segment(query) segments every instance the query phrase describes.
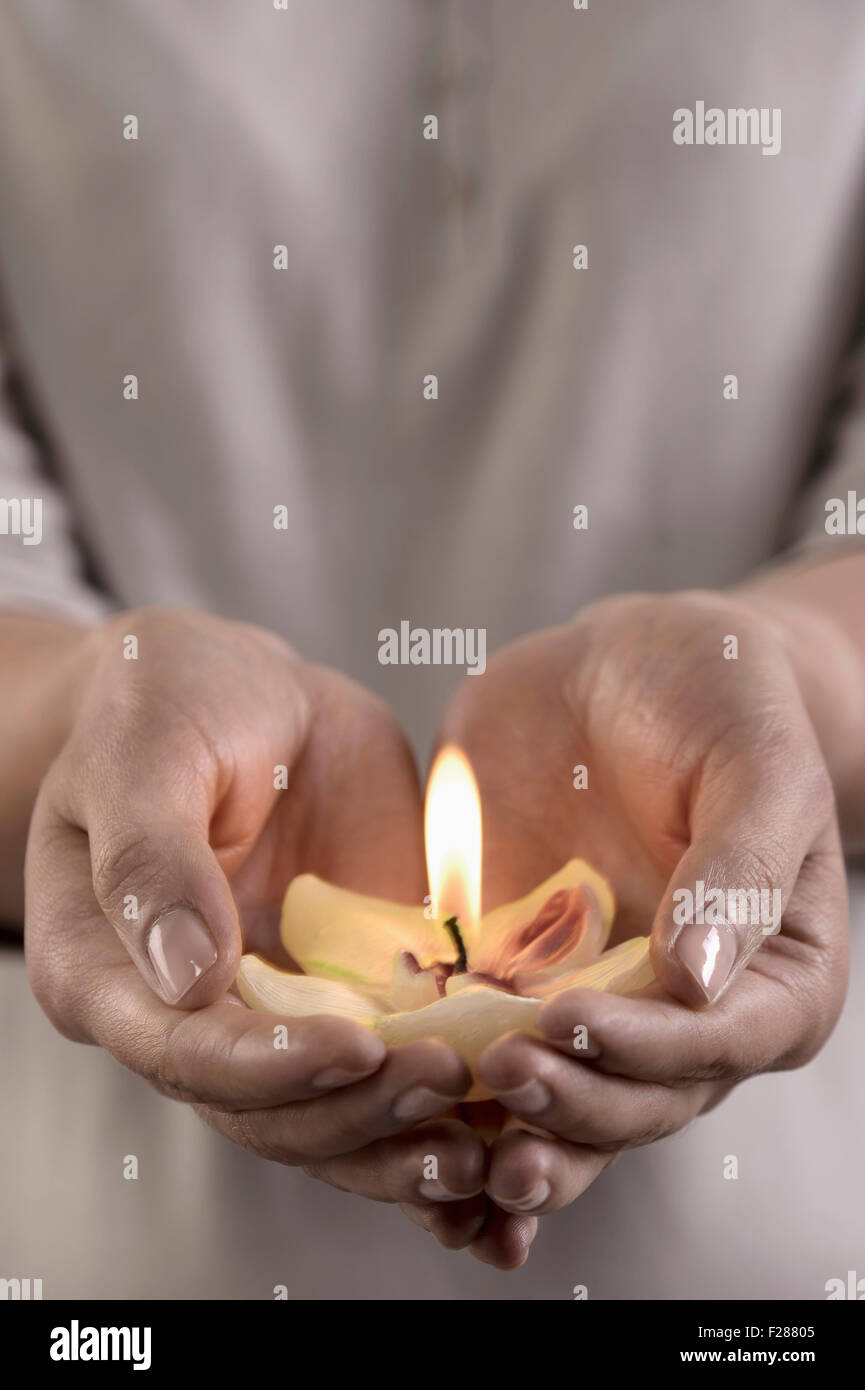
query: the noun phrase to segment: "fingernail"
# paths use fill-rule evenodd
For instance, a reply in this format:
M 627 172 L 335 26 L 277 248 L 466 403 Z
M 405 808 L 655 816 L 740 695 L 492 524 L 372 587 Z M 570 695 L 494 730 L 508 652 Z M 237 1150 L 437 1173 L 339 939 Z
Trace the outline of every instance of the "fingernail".
M 726 927 L 713 925 L 707 929 L 704 925 L 694 924 L 685 927 L 675 942 L 674 949 L 679 959 L 700 988 L 707 1002 L 712 1003 L 717 998 L 727 981 L 737 955 L 737 942 L 732 932 Z
M 528 1195 L 522 1198 L 504 1198 L 492 1193 L 492 1200 L 508 1209 L 513 1209 L 521 1211 L 530 1211 L 542 1205 L 549 1198 L 551 1190 L 550 1183 L 546 1180 L 542 1180 Z
M 197 913 L 185 907 L 178 907 L 165 912 L 152 924 L 147 941 L 147 953 L 165 1001 L 172 1004 L 178 1003 L 194 984 L 217 960 L 218 952 L 206 925 Z
M 417 1120 L 431 1117 L 451 1108 L 458 1103 L 460 1097 L 446 1096 L 436 1093 L 428 1088 L 419 1086 L 408 1090 L 396 1098 L 392 1105 L 392 1115 L 399 1121 Z
M 312 1086 L 316 1089 L 331 1089 L 347 1085 L 363 1079 L 372 1074 L 374 1067 L 354 1072 L 335 1067 L 323 1070 L 312 1079 Z
M 508 1107 L 527 1114 L 536 1114 L 544 1110 L 550 1105 L 552 1098 L 551 1092 L 546 1085 L 537 1079 L 532 1079 L 520 1086 L 509 1091 L 495 1090 L 495 1095 L 497 1099 Z
M 477 1188 L 467 1193 L 453 1193 L 438 1179 L 423 1179 L 418 1186 L 418 1192 L 421 1199 L 431 1201 L 450 1201 L 465 1200 L 476 1192 Z

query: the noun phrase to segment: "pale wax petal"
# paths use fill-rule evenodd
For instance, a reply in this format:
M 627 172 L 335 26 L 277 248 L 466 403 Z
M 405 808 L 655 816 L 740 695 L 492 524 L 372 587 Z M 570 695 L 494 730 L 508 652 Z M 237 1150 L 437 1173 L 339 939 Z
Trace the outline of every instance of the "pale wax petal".
M 289 1019 L 327 1013 L 349 1018 L 375 1030 L 388 1046 L 429 1037 L 442 1039 L 461 1055 L 474 1074 L 477 1058 L 486 1046 L 504 1033 L 516 1029 L 530 1032 L 541 1001 L 526 999 L 482 986 L 472 986 L 419 1009 L 391 1014 L 376 1014 L 366 998 L 346 985 L 285 972 L 252 954 L 242 956 L 236 986 L 247 1007 Z M 467 1099 L 487 1099 L 489 1093 L 477 1082 Z
M 482 918 L 476 940 L 469 943 L 469 959 L 472 969 L 497 974 L 489 965 L 497 959 L 505 938 L 532 923 L 553 896 L 583 884 L 593 894 L 600 913 L 600 923 L 596 922 L 565 964 L 569 967 L 594 958 L 603 948 L 609 936 L 615 909 L 614 896 L 607 880 L 582 859 L 574 859 L 524 897 L 496 908 Z
M 389 998 L 395 953 L 404 949 L 411 953 L 423 969 L 437 961 L 449 963 L 457 959 L 456 943 L 442 923 L 426 917 L 422 906 L 403 905 L 363 895 L 328 884 L 312 874 L 303 874 L 291 881 L 283 903 L 280 931 L 282 941 L 291 958 L 308 974 L 342 982 L 371 992 L 381 999 Z
M 537 997 L 546 1000 L 568 989 L 580 987 L 621 995 L 644 987 L 656 980 L 649 953 L 649 936 L 634 937 L 607 951 L 591 964 L 540 984 L 533 990 Z
M 435 967 L 422 970 L 409 952 L 401 950 L 394 955 L 389 1001 L 392 1011 L 416 1010 L 438 1000 L 441 994 L 437 981 L 437 972 Z
M 517 929 L 504 939 L 498 951 L 491 954 L 484 966 L 490 975 L 507 981 L 514 992 L 526 995 L 536 994 L 538 985 L 596 960 L 606 936 L 598 903 L 592 890 L 587 884 L 579 884 L 569 890 L 562 889 L 551 897 L 534 921 Z
M 373 1003 L 361 993 L 344 984 L 280 970 L 253 953 L 241 957 L 236 983 L 239 994 L 249 1008 L 290 1018 L 327 1014 L 350 1018 L 372 1027 L 377 1012 Z
M 375 1029 L 388 1046 L 429 1037 L 440 1039 L 452 1047 L 462 1058 L 475 1076 L 477 1060 L 484 1049 L 505 1033 L 517 1030 L 529 1033 L 534 1032 L 534 1019 L 540 1007 L 540 1001 L 514 995 L 482 985 L 472 985 L 415 1011 L 382 1016 L 376 1020 Z M 489 1098 L 490 1092 L 478 1080 L 466 1098 L 471 1101 Z
M 480 984 L 470 984 L 466 976 L 454 976 L 448 982 L 449 995 L 418 1009 L 395 1013 L 380 1013 L 364 994 L 343 984 L 285 972 L 254 955 L 243 956 L 236 982 L 242 999 L 251 1008 L 289 1018 L 325 1013 L 348 1017 L 375 1030 L 388 1046 L 428 1037 L 440 1038 L 461 1055 L 475 1076 L 478 1055 L 501 1035 L 515 1030 L 537 1035 L 533 1022 L 540 1007 L 553 994 L 578 985 L 620 994 L 639 987 L 655 978 L 648 957 L 648 937 L 635 938 L 607 952 L 599 961 L 556 982 L 538 997 L 526 998 Z M 467 1098 L 472 1101 L 489 1098 L 489 1092 L 477 1081 Z

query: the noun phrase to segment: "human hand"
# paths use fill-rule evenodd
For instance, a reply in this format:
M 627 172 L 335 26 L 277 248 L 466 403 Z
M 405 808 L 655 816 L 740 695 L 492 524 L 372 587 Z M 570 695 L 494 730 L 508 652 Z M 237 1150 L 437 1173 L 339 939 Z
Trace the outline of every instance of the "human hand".
M 348 1020 L 321 1016 L 289 1022 L 247 1010 L 229 993 L 242 951 L 253 950 L 287 965 L 276 931 L 285 884 L 298 872 L 312 871 L 336 883 L 397 900 L 422 901 L 425 890 L 421 800 L 413 761 L 393 718 L 379 701 L 334 671 L 303 663 L 276 637 L 260 629 L 190 612 L 146 609 L 122 615 L 83 637 L 69 700 L 69 736 L 43 781 L 32 820 L 26 861 L 26 946 L 32 988 L 51 1021 L 68 1038 L 100 1045 L 171 1097 L 190 1102 L 209 1125 L 259 1155 L 297 1165 L 339 1187 L 386 1201 L 447 1196 L 422 1178 L 424 1154 L 436 1152 L 440 1183 L 457 1195 L 480 1189 L 486 1152 L 479 1136 L 453 1118 L 417 1125 L 455 1104 L 471 1081 L 458 1055 L 439 1041 L 417 1042 L 387 1052 L 375 1034 Z M 138 638 L 138 659 L 123 658 L 128 635 Z M 277 1024 L 285 1024 L 286 1047 L 274 1047 Z
M 441 737 L 464 748 L 478 778 L 484 813 L 484 907 L 517 898 L 576 854 L 606 874 L 618 899 L 614 941 L 650 931 L 658 984 L 634 999 L 576 990 L 547 1002 L 537 1020 L 545 1041 L 517 1033 L 497 1041 L 480 1058 L 479 1075 L 512 1118 L 494 1145 L 486 1186 L 502 1229 L 526 1248 L 534 1232 L 526 1217 L 553 1211 L 576 1199 L 622 1148 L 667 1136 L 713 1105 L 738 1081 L 756 1072 L 803 1065 L 819 1050 L 838 1017 L 846 985 L 846 885 L 831 784 L 806 707 L 784 627 L 743 599 L 691 593 L 671 596 L 626 596 L 593 604 L 569 625 L 535 634 L 500 653 L 481 678 L 465 681 L 448 712 Z M 779 890 L 784 929 L 772 935 L 734 910 L 716 925 L 681 925 L 673 918 L 681 889 L 696 895 L 699 880 L 710 890 Z M 452 1211 L 418 1212 L 427 1228 L 446 1233 Z M 587 768 L 588 789 L 574 790 L 573 771 L 580 764 Z M 725 638 L 738 637 L 738 660 L 723 659 Z M 575 1028 L 587 1028 L 588 1048 L 575 1052 Z

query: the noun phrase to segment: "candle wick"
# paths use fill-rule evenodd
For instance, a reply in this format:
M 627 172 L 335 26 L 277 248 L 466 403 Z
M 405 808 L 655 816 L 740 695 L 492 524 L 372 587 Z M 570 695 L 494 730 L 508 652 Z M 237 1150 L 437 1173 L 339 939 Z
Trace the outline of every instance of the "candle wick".
M 465 946 L 459 928 L 456 915 L 445 920 L 444 925 L 451 935 L 458 952 L 458 959 L 453 971 L 454 974 L 467 973 L 467 958 Z

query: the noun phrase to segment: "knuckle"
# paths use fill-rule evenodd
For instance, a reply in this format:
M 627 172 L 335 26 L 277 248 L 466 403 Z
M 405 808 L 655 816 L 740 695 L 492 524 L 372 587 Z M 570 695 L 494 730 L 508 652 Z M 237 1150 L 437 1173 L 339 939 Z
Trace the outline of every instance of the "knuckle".
M 90 1043 L 92 1039 L 86 1018 L 88 999 L 82 983 L 81 969 L 77 968 L 70 941 L 45 928 L 44 923 L 34 922 L 32 914 L 28 911 L 25 927 L 26 962 L 29 984 L 36 1001 L 56 1031 L 69 1041 Z
M 137 672 L 130 672 L 121 688 L 95 688 L 82 710 L 63 755 L 67 780 L 72 779 L 80 791 L 80 798 L 105 796 L 106 781 L 110 781 L 116 769 L 126 767 L 135 745 L 136 731 L 141 717 L 142 695 L 140 686 L 141 678 Z
M 179 1083 L 178 1079 L 164 1066 L 164 1049 L 159 1040 L 143 1026 L 140 1016 L 123 1008 L 118 1009 L 112 997 L 110 982 L 106 981 L 98 996 L 97 1010 L 98 1018 L 95 1028 L 96 1040 L 123 1065 L 140 1076 L 166 1098 L 183 1102 L 193 1102 L 200 1099 Z
M 822 757 L 809 761 L 805 768 L 800 771 L 799 782 L 800 793 L 803 810 L 807 811 L 811 818 L 822 825 L 835 812 L 835 791 L 828 769 Z
M 171 1024 L 161 1044 L 144 1055 L 138 1068 L 160 1092 L 171 1098 L 184 1101 L 203 1100 L 207 1088 L 193 1083 L 192 1079 L 212 1061 L 212 1048 L 207 1049 L 211 1055 L 202 1058 L 204 1037 L 197 1014 L 184 1014 Z
M 149 837 L 144 833 L 131 833 L 124 828 L 91 848 L 91 867 L 94 893 L 101 906 L 109 914 L 122 905 L 125 897 L 131 893 L 140 898 L 148 896 L 148 891 L 159 879 L 160 865 L 154 862 Z
M 217 1101 L 226 1113 L 243 1108 L 241 1103 L 231 1098 L 249 1090 L 249 1070 L 239 1062 L 243 1041 L 254 1028 L 253 1022 L 238 1034 L 204 1026 L 201 1013 L 184 1013 L 169 1029 L 155 1068 L 161 1088 L 178 1098 Z
M 832 812 L 835 801 L 833 784 L 827 767 L 810 729 L 804 724 L 795 708 L 786 715 L 774 715 L 756 736 L 754 742 L 754 755 L 763 768 L 765 777 L 780 801 L 787 803 L 791 811 L 803 811 L 812 823 L 817 817 L 822 825 Z
M 222 1128 L 227 1137 L 249 1152 L 260 1158 L 288 1166 L 296 1166 L 302 1162 L 302 1157 L 289 1147 L 273 1138 L 268 1131 L 267 1117 L 262 1121 L 261 1113 L 256 1111 L 235 1111 L 222 1113 Z
M 301 1171 L 308 1176 L 340 1191 L 348 1193 L 355 1193 L 355 1188 L 351 1184 L 336 1178 L 333 1165 L 323 1162 L 315 1162 L 302 1165 Z
M 673 1089 L 684 1090 L 702 1082 L 722 1081 L 741 1074 L 736 1063 L 731 1057 L 719 1056 L 707 1057 L 692 1063 L 683 1069 L 671 1084 Z
M 792 989 L 792 1006 L 796 1013 L 799 1023 L 796 1039 L 770 1064 L 772 1070 L 794 1070 L 807 1064 L 815 1058 L 831 1035 L 842 1009 L 846 992 L 847 972 L 823 969 L 818 977 L 812 968 L 806 981 L 799 987 Z
M 28 973 L 31 989 L 38 1004 L 56 1031 L 68 1041 L 87 1043 L 91 1041 L 81 1017 L 80 1008 L 80 991 L 66 971 L 46 969 L 41 962 L 38 966 L 29 965 Z
M 753 742 L 753 755 L 766 767 L 773 770 L 777 767 L 789 776 L 791 757 L 801 757 L 803 750 L 803 728 L 798 709 L 794 706 L 784 706 L 764 713 L 756 712 L 754 726 L 747 731 Z
M 711 1026 L 704 1040 L 701 1054 L 693 1079 L 694 1084 L 734 1084 L 765 1070 L 769 1060 L 759 1043 L 762 1033 L 759 1005 L 755 1004 L 742 1013 L 736 1024 L 732 1026 L 729 1017 L 702 1015 Z
M 626 1147 L 644 1146 L 668 1137 L 680 1131 L 689 1124 L 702 1107 L 702 1100 L 707 1091 L 707 1086 L 698 1083 L 682 1091 L 670 1091 L 653 1102 L 651 1110 L 634 1127 L 626 1143 Z
M 317 1181 L 328 1182 L 332 1181 L 327 1176 L 327 1169 L 324 1162 L 318 1161 L 319 1162 L 306 1163 L 302 1165 L 301 1171 L 307 1176 Z M 332 1184 L 336 1186 L 342 1186 L 339 1184 Z
M 663 1082 L 674 1092 L 682 1091 L 704 1082 L 724 1081 L 739 1074 L 739 1063 L 731 1048 L 731 1042 L 735 1042 L 723 1022 L 709 1010 L 691 1011 L 683 1021 L 679 1015 L 679 1022 L 683 1029 L 679 1041 L 678 1054 L 681 1059 L 677 1061 L 675 1078 L 664 1077 Z
M 626 1142 L 627 1147 L 641 1147 L 658 1141 L 677 1131 L 682 1126 L 677 1122 L 673 1121 L 669 1116 L 656 1115 L 646 1120 L 631 1133 Z
M 92 1013 L 91 1040 L 102 1047 L 124 1066 L 143 1079 L 166 1098 L 192 1104 L 202 1102 L 203 1098 L 194 1091 L 171 1065 L 167 1036 L 161 1029 L 150 1027 L 138 1008 L 131 1007 L 127 1001 L 117 998 L 110 969 L 92 988 L 90 999 Z M 179 1026 L 187 1016 L 183 1016 L 171 1028 Z M 124 962 L 122 969 L 132 969 Z
M 735 913 L 739 911 L 742 893 L 782 887 L 789 877 L 789 853 L 782 844 L 773 842 L 768 836 L 763 836 L 758 844 L 750 837 L 742 844 L 736 867 L 736 891 L 727 893 L 727 907 Z M 741 902 L 741 909 L 744 915 L 739 925 L 747 925 L 752 905 L 750 900 Z M 726 882 L 730 875 L 729 868 L 719 865 L 717 876 L 719 882 Z
M 759 887 L 767 883 L 771 886 L 776 886 L 784 881 L 787 871 L 787 857 L 782 846 L 764 843 L 758 848 L 752 848 L 750 854 L 753 883 L 746 886 Z
M 62 807 L 65 800 L 64 791 L 70 776 L 71 765 L 73 760 L 67 744 L 50 764 L 41 781 L 35 802 L 31 821 L 30 838 L 32 838 L 37 827 L 44 831 L 46 824 L 53 824 L 56 830 L 57 820 L 62 818 Z
M 363 1141 L 358 1138 L 358 1127 L 355 1123 L 349 1101 L 343 1097 L 333 1096 L 305 1102 L 298 1102 L 292 1107 L 294 1125 L 298 1134 L 304 1136 L 304 1149 L 308 1159 L 323 1159 L 342 1156 L 356 1149 Z M 327 1118 L 325 1131 L 312 1123 L 312 1107 L 326 1107 Z

